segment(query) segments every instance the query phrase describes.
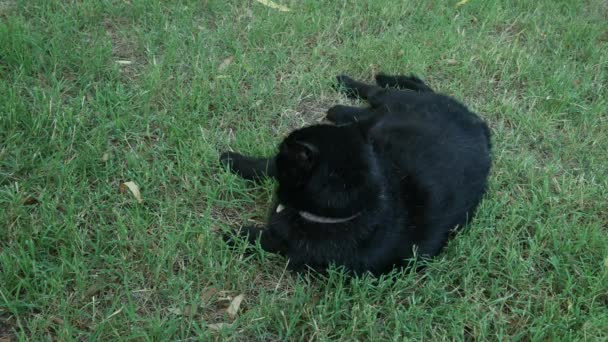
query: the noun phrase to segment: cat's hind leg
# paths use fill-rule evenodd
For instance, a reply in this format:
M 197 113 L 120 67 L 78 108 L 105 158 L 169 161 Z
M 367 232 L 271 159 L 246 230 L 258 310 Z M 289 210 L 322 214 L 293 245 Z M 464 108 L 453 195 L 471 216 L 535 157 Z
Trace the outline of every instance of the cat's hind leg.
M 340 75 L 336 77 L 338 90 L 344 92 L 348 97 L 353 98 L 359 98 L 367 100 L 372 97 L 383 91 L 382 88 L 375 85 L 371 85 L 361 82 L 355 80 L 345 75 Z
M 394 76 L 382 74 L 377 74 L 375 77 L 377 84 L 381 87 L 385 88 L 387 87 L 412 90 L 419 92 L 434 92 L 432 88 L 427 85 L 419 78 L 414 75 L 406 76 Z
M 353 107 L 341 105 L 337 105 L 332 107 L 328 110 L 326 118 L 330 121 L 338 125 L 349 124 L 363 121 L 367 120 L 371 118 L 375 115 L 371 110 L 367 108 Z
M 255 181 L 259 181 L 265 178 L 276 178 L 276 171 L 274 158 L 260 158 L 248 157 L 235 152 L 223 152 L 220 157 L 220 163 L 231 169 L 229 170 L 245 179 Z

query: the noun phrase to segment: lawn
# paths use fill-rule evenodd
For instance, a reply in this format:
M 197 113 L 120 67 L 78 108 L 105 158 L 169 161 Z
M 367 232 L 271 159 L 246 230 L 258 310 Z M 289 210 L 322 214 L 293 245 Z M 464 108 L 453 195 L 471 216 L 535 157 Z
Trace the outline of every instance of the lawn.
M 126 0 L 118 1 L 1 0 L 0 5 L 0 340 L 295 340 L 608 340 L 608 2 L 601 0 L 471 1 L 364 1 L 276 0 L 291 11 L 281 11 L 255 1 L 193 0 L 169 1 Z M 260 155 L 272 154 L 281 138 L 292 129 L 320 121 L 329 105 L 351 101 L 331 89 L 334 75 L 344 73 L 368 81 L 375 72 L 418 74 L 435 89 L 458 98 L 487 120 L 493 131 L 494 161 L 489 190 L 475 220 L 422 272 L 400 271 L 379 279 L 364 277 L 350 280 L 335 269 L 327 277 L 294 275 L 286 271 L 286 259 L 257 250 L 253 255 L 244 254 L 244 245 L 232 251 L 219 239 L 219 232 L 249 221 L 263 221 L 274 184 L 250 185 L 218 165 L 219 152 L 229 149 Z M 123 183 L 132 182 L 139 187 L 141 200 Z

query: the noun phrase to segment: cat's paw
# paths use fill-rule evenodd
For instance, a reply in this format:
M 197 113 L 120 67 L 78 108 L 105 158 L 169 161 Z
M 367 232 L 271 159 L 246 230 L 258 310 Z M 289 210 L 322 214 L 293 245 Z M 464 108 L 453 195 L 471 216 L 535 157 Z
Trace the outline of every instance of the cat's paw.
M 397 84 L 395 76 L 388 75 L 380 73 L 381 74 L 376 74 L 374 77 L 377 85 L 384 88 L 389 87 L 397 87 Z
M 336 105 L 328 109 L 325 119 L 335 124 L 340 124 L 345 122 L 347 118 L 345 114 L 345 109 L 349 107 L 347 107 L 342 105 Z
M 248 227 L 246 226 L 238 228 L 234 228 L 221 232 L 221 237 L 224 242 L 227 246 L 231 248 L 235 248 L 241 246 L 245 243 L 246 245 L 246 252 L 251 250 L 250 249 L 257 244 L 256 243 L 261 234 L 262 230 L 256 227 Z
M 238 229 L 229 229 L 231 230 L 222 231 L 221 233 L 221 237 L 225 244 L 229 246 L 230 247 L 235 247 L 238 243 L 239 240 L 242 240 L 242 236 L 240 230 Z
M 395 76 L 382 74 L 375 75 L 376 84 L 381 87 L 386 88 L 388 87 L 393 88 L 406 89 L 415 91 L 420 92 L 432 92 L 433 90 L 424 83 L 421 79 L 411 73 L 409 76 Z
M 346 75 L 339 75 L 337 76 L 336 77 L 336 82 L 334 86 L 337 90 L 345 90 L 352 88 L 352 84 L 356 81 L 350 77 Z
M 226 152 L 221 153 L 219 160 L 220 164 L 226 167 L 232 171 L 234 171 L 234 167 L 235 163 L 239 163 L 237 162 L 244 157 L 240 154 L 235 152 L 228 151 Z
M 336 82 L 334 85 L 334 89 L 345 94 L 348 98 L 358 98 L 359 96 L 357 89 L 357 81 L 348 76 L 344 75 L 337 75 L 336 78 Z

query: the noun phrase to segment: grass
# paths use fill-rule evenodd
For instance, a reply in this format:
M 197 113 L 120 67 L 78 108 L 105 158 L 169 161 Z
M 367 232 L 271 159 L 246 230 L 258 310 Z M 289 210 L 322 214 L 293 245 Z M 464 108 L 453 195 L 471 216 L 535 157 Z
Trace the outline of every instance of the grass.
M 251 1 L 96 1 L 21 0 L 0 2 L 0 340 L 182 340 L 186 339 L 265 340 L 608 340 L 608 217 L 606 213 L 608 130 L 608 4 L 603 0 L 573 1 L 470 1 L 458 8 L 455 1 L 278 1 L 292 10 L 284 13 Z M 324 279 L 315 276 L 297 277 L 285 271 L 285 259 L 259 252 L 249 257 L 227 249 L 216 232 L 249 220 L 263 220 L 274 184 L 253 187 L 218 166 L 219 152 L 230 148 L 252 154 L 270 154 L 287 131 L 318 120 L 329 105 L 348 101 L 329 87 L 338 72 L 369 80 L 374 71 L 419 74 L 435 88 L 461 99 L 489 122 L 494 134 L 494 165 L 489 193 L 475 220 L 422 274 L 402 271 L 377 280 L 366 277 L 349 281 L 337 270 Z M 138 183 L 144 202 L 140 204 L 128 191 L 119 191 L 121 182 Z M 235 320 L 225 313 L 231 299 L 240 294 L 245 296 Z

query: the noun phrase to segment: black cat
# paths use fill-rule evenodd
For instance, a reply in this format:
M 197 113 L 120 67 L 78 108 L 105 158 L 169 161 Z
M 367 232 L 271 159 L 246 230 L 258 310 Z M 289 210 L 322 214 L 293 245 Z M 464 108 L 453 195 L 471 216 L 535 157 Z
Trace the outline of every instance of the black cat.
M 387 272 L 415 256 L 432 257 L 438 254 L 446 243 L 451 232 L 464 225 L 470 220 L 485 191 L 491 164 L 490 149 L 490 131 L 482 120 L 463 105 L 450 97 L 436 93 L 417 77 L 376 75 L 377 86 L 358 82 L 346 76 L 338 76 L 338 86 L 350 96 L 365 99 L 370 103 L 369 109 L 337 105 L 329 109 L 327 119 L 334 123 L 309 126 L 292 132 L 280 145 L 278 154 L 272 158 L 253 158 L 230 152 L 221 154 L 221 162 L 245 179 L 256 180 L 267 176 L 278 180 L 277 200 L 270 213 L 267 227 L 244 227 L 238 231 L 253 244 L 258 240 L 264 250 L 281 254 L 289 258 L 291 268 L 299 272 L 309 267 L 323 272 L 332 263 L 358 274 L 368 271 L 376 275 Z

